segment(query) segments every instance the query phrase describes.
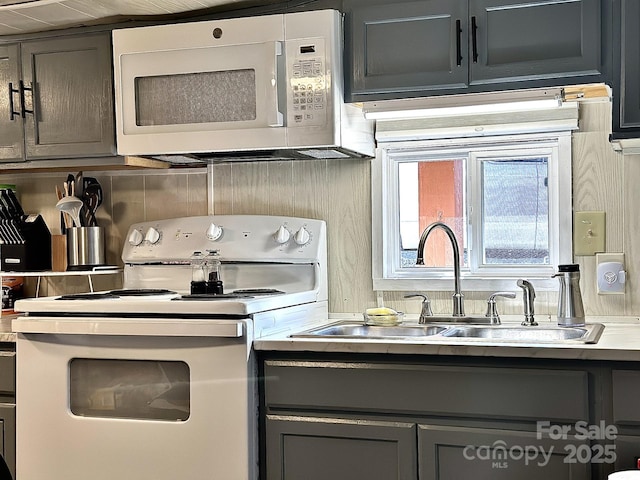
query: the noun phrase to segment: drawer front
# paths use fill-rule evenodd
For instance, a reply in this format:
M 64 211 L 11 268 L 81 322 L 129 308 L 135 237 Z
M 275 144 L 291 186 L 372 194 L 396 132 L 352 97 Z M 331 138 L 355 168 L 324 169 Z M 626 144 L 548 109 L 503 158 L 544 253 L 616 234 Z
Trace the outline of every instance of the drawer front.
M 270 411 L 316 409 L 328 411 L 389 412 L 422 415 L 440 415 L 505 419 L 564 421 L 589 420 L 588 401 L 588 373 L 579 371 L 512 368 L 387 364 L 377 363 L 268 360 L 265 364 L 265 400 Z
M 638 406 L 638 398 L 640 398 L 640 371 L 628 370 L 613 370 L 612 375 L 613 401 L 613 414 L 615 423 L 635 425 L 640 425 L 640 410 Z

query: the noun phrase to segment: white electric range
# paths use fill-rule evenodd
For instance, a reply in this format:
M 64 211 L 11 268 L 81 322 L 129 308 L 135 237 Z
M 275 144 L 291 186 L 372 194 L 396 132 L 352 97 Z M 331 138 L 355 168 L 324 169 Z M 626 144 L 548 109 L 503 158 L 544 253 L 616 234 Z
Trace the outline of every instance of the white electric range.
M 327 317 L 327 270 L 326 229 L 324 221 L 289 217 L 232 215 L 189 217 L 141 223 L 130 227 L 122 255 L 124 266 L 123 290 L 22 300 L 14 308 L 24 313 L 12 323 L 17 334 L 17 477 L 23 480 L 69 480 L 104 479 L 159 480 L 215 478 L 257 480 L 257 370 L 251 346 L 254 338 L 324 321 Z M 220 261 L 215 280 L 222 280 L 223 294 L 191 293 L 205 287 L 207 267 Z

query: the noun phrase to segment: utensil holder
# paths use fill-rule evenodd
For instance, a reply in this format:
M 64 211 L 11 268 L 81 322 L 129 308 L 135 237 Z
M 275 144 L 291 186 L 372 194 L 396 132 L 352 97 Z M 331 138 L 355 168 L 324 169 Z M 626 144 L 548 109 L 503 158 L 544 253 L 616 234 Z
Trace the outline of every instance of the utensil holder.
M 103 227 L 75 227 L 67 229 L 67 271 L 90 270 L 97 266 L 101 266 L 105 265 L 105 236 Z

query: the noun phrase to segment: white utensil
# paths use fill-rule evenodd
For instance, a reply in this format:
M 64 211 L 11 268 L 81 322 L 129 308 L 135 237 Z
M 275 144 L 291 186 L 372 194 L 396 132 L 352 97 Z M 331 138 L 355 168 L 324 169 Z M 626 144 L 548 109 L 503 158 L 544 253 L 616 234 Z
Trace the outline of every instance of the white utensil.
M 59 211 L 64 212 L 70 215 L 73 220 L 75 227 L 81 227 L 80 214 L 81 209 L 83 206 L 83 201 L 75 196 L 66 196 L 61 199 L 57 202 L 56 207 Z

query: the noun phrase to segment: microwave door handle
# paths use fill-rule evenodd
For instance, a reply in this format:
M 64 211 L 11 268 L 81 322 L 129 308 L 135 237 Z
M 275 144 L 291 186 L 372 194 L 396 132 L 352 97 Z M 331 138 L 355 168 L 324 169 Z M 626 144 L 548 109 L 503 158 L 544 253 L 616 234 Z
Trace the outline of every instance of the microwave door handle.
M 279 56 L 281 59 L 283 52 L 283 47 L 282 42 L 276 41 L 274 44 L 274 59 L 271 78 L 271 84 L 270 89 L 271 95 L 269 95 L 270 103 L 267 107 L 267 122 L 270 127 L 282 127 L 284 124 L 284 117 L 279 108 L 279 101 L 278 92 L 279 80 L 278 76 L 279 72 Z

